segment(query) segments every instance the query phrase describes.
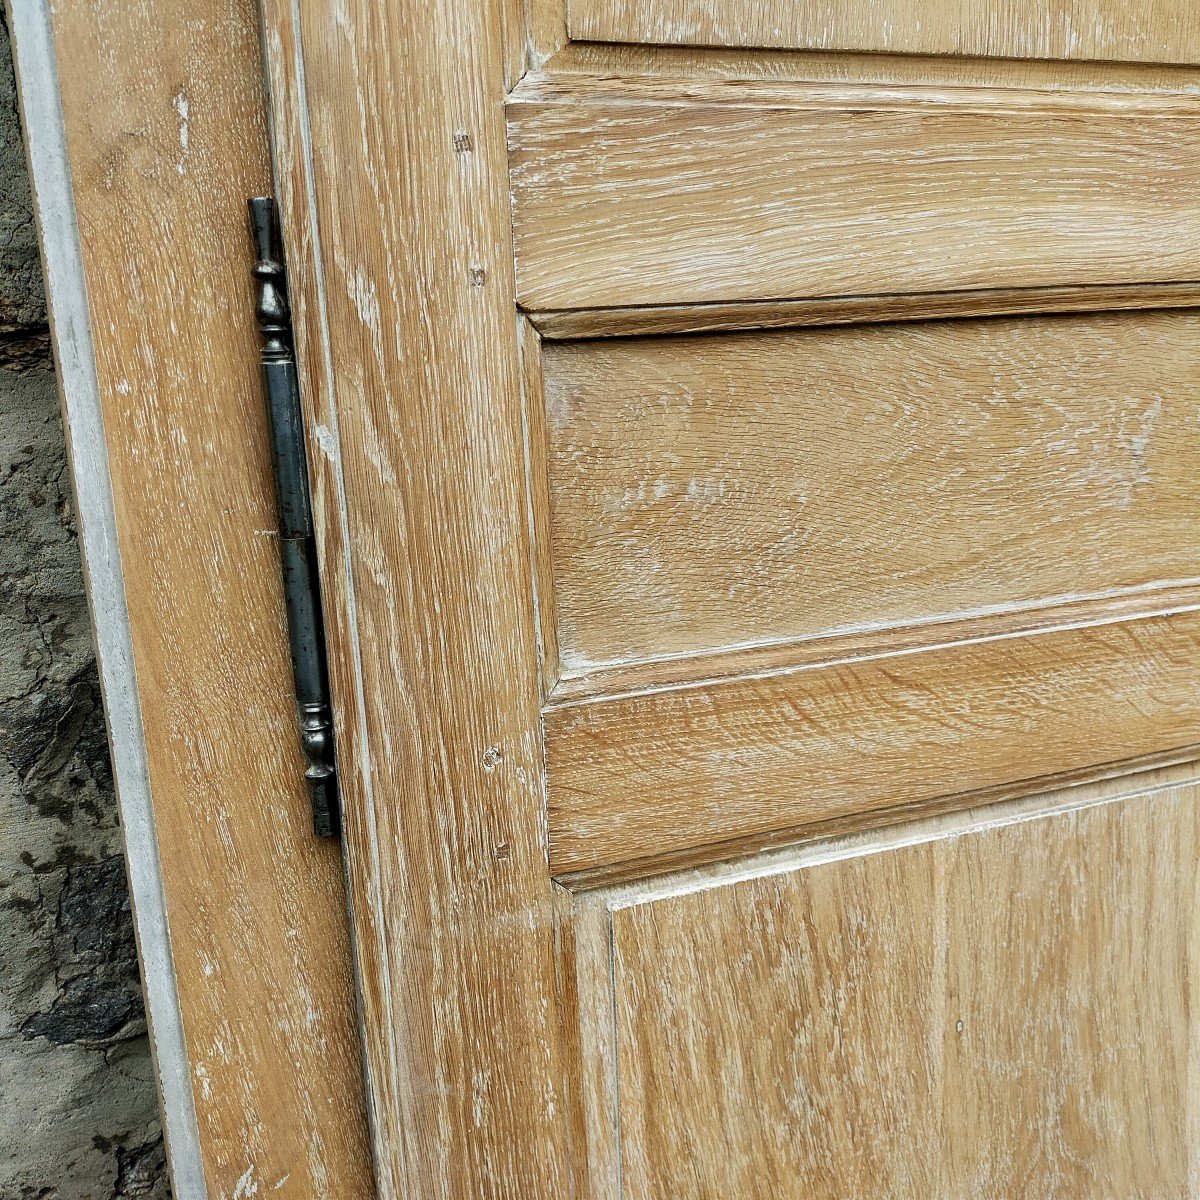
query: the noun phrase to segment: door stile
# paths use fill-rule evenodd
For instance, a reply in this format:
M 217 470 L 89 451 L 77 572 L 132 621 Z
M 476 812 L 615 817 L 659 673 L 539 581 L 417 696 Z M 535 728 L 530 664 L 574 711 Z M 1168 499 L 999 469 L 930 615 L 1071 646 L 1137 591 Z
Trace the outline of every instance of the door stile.
M 344 833 L 379 1189 L 381 1197 L 569 1196 L 561 1036 L 556 1015 L 553 898 L 547 866 L 539 684 L 524 471 L 520 382 L 503 111 L 505 61 L 513 58 L 499 4 L 351 2 L 335 13 L 324 4 L 264 0 L 264 28 L 279 192 L 289 264 L 327 614 L 344 810 Z

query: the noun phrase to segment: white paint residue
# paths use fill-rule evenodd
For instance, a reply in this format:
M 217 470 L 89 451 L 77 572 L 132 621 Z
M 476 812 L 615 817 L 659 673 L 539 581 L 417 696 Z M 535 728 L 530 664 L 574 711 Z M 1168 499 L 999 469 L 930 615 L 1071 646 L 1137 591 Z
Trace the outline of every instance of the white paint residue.
M 378 356 L 381 327 L 380 308 L 377 291 L 374 281 L 358 270 L 350 282 L 349 292 L 361 321 L 371 331 L 373 345 Z
M 1162 412 L 1163 402 L 1161 396 L 1156 396 L 1152 404 L 1132 416 L 1130 423 L 1134 428 L 1121 431 L 1132 455 L 1141 468 L 1143 477 L 1147 477 L 1145 461 L 1155 427 Z
M 131 386 L 128 379 L 122 378 L 116 385 L 117 392 L 121 395 L 129 395 L 131 391 Z
M 314 436 L 318 446 L 324 455 L 331 461 L 336 461 L 336 442 L 330 429 L 324 425 L 319 423 L 314 426 Z
M 231 1194 L 232 1200 L 243 1200 L 258 1193 L 259 1185 L 253 1178 L 254 1165 L 250 1165 L 237 1181 Z
M 299 994 L 305 1005 L 305 1018 L 309 1026 L 313 1028 L 317 1026 L 319 1017 L 310 991 L 302 983 L 299 988 Z
M 176 165 L 176 169 L 179 174 L 184 174 L 186 169 L 186 163 L 190 150 L 190 109 L 185 90 L 182 87 L 173 99 L 172 103 L 180 121 L 179 140 L 181 155 Z
M 290 1173 L 286 1174 L 275 1183 L 272 1190 L 277 1190 L 284 1186 L 290 1177 Z

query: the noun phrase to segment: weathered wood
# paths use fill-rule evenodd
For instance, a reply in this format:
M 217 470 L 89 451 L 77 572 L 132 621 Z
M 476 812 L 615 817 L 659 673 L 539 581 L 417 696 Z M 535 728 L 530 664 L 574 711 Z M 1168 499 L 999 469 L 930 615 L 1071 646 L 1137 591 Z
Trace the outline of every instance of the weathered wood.
M 972 317 L 1167 309 L 1200 307 L 1200 283 L 1043 288 L 984 289 L 961 292 L 848 297 L 817 300 L 767 301 L 544 311 L 526 314 L 540 335 L 548 341 L 819 326 L 880 322 L 964 319 Z
M 994 56 L 1028 59 L 1098 60 L 1200 63 L 1200 13 L 1173 0 L 994 0 L 650 0 L 567 0 L 569 36 L 593 41 Z
M 817 83 L 1020 88 L 1054 92 L 1081 91 L 1195 94 L 1200 86 L 1200 70 L 1191 65 L 928 56 L 884 53 L 737 49 L 551 41 L 546 55 L 530 57 L 528 68 L 532 76 L 525 82 L 541 89 L 551 80 L 569 75 L 628 80 L 643 77 L 695 82 L 764 80 Z M 531 5 L 553 7 L 557 0 L 530 0 Z
M 684 1200 L 711 1196 L 852 1198 L 1149 1195 L 1185 1195 L 1197 1173 L 1194 993 L 1200 943 L 1196 906 L 1199 790 L 1192 767 L 1040 798 L 1029 804 L 939 819 L 744 863 L 564 900 L 564 968 L 570 979 L 584 1066 L 580 1167 L 593 1200 Z
M 883 626 L 872 629 L 848 628 L 813 638 L 729 647 L 715 652 L 613 662 L 567 674 L 546 672 L 550 683 L 546 702 L 555 707 L 603 696 L 612 697 L 675 686 L 765 674 L 950 645 L 1149 616 L 1163 616 L 1197 607 L 1200 592 L 1194 582 L 1134 588 L 990 612 L 975 612 L 935 622 Z
M 139 755 L 117 754 L 117 786 L 128 815 L 138 929 L 163 919 L 142 947 L 150 983 L 152 1033 L 175 993 L 185 1041 L 160 1063 L 169 1135 L 191 1088 L 199 1138 L 174 1178 L 179 1200 L 215 1197 L 361 1198 L 372 1190 L 339 847 L 314 840 L 296 730 L 283 618 L 264 404 L 258 370 L 244 198 L 270 187 L 258 31 L 253 4 L 138 0 L 116 9 L 104 4 L 19 5 L 16 33 L 35 19 L 52 29 L 79 236 L 78 288 L 69 295 L 55 286 L 63 241 L 48 242 L 50 294 L 76 472 L 94 608 L 128 613 L 124 648 L 102 631 L 101 660 L 127 656 L 104 675 L 138 688 L 106 696 L 116 740 L 144 736 Z M 62 179 L 38 189 L 42 220 L 67 221 Z M 96 422 L 78 421 L 77 381 L 90 374 L 95 384 Z M 35 125 L 28 130 L 36 149 L 64 131 Z M 109 527 L 95 500 L 101 480 L 112 504 Z M 155 912 L 155 887 L 166 905 Z
M 313 423 L 319 526 L 333 626 L 335 693 L 345 792 L 345 833 L 365 1021 L 367 1065 L 382 1197 L 527 1198 L 568 1196 L 564 1071 L 553 959 L 552 890 L 546 867 L 537 660 L 503 123 L 504 67 L 514 53 L 498 4 L 456 0 L 356 0 L 335 10 L 316 0 L 269 2 L 265 7 L 277 148 L 307 406 Z
M 1200 218 L 1185 199 L 1200 186 L 1200 98 L 1144 94 L 793 84 L 768 81 L 620 79 L 571 75 L 531 77 L 514 93 L 508 107 L 519 300 L 529 310 L 700 303 L 988 288 L 1194 281 L 1200 274 Z
M 923 316 L 976 315 L 1004 302 L 1127 303 L 1151 282 L 1188 304 L 1200 273 L 1200 225 L 1189 205 L 1200 135 L 1195 76 L 1091 64 L 1057 75 L 1041 63 L 988 72 L 987 86 L 959 67 L 897 69 L 878 87 L 824 59 L 851 82 L 798 82 L 799 55 L 753 65 L 654 55 L 653 71 L 606 69 L 648 55 L 564 48 L 554 0 L 533 0 L 522 32 L 516 0 L 352 0 L 334 10 L 316 0 L 267 0 L 268 57 L 333 636 L 350 873 L 380 1185 L 386 1199 L 560 1196 L 601 1190 L 617 1159 L 589 1138 L 589 1103 L 606 1088 L 585 1038 L 606 1005 L 582 993 L 605 976 L 601 946 L 573 981 L 554 969 L 597 930 L 553 924 L 569 901 L 550 874 L 647 868 L 843 822 L 899 821 L 898 815 L 1193 757 L 1200 733 L 1196 703 L 1200 607 L 1187 554 L 1190 434 L 1181 420 L 1192 314 L 1040 320 L 696 339 L 685 345 L 545 344 L 516 302 L 577 333 L 593 318 L 560 315 L 601 306 L 675 310 L 864 295 L 866 307 L 835 306 L 839 319 L 880 319 L 870 297 L 937 292 Z M 823 546 L 835 583 L 807 616 L 795 586 L 780 615 L 717 614 L 691 579 L 678 612 L 708 615 L 683 629 L 656 610 L 648 630 L 612 611 L 563 614 L 562 546 L 646 473 L 636 456 L 657 454 L 673 431 L 644 405 L 638 367 L 668 396 L 717 386 L 733 426 L 687 437 L 695 458 L 751 443 L 755 402 L 773 413 L 772 438 L 795 424 L 800 401 L 781 377 L 828 370 L 831 393 L 809 396 L 823 480 L 848 471 L 843 423 L 871 453 L 902 455 L 898 433 L 862 438 L 868 413 L 918 405 L 912 497 L 879 520 L 928 524 L 938 546 L 970 544 L 930 499 L 955 481 L 936 450 L 959 420 L 977 421 L 985 453 L 956 502 L 986 507 L 987 464 L 1013 478 L 1006 454 L 1038 446 L 1030 487 L 984 524 L 987 579 L 934 554 L 934 590 L 949 597 L 934 635 L 911 586 L 887 630 L 849 631 L 824 664 L 763 660 L 728 643 L 824 635 L 851 596 L 887 609 L 860 559 L 873 554 L 893 585 L 925 560 L 916 540 L 871 542 L 864 515 L 830 487 L 827 517 L 848 527 L 851 547 Z M 1148 378 L 1177 401 L 1141 453 L 1161 439 L 1165 460 L 1130 493 L 1130 518 L 1104 510 L 1138 451 L 1122 443 L 1121 417 L 1149 412 Z M 1048 453 L 1056 437 L 1080 444 L 1108 482 L 1076 493 Z M 579 542 L 572 549 L 593 599 L 629 571 L 615 544 L 597 558 Z M 1005 538 L 1048 541 L 1057 515 L 1074 535 L 1021 571 L 1002 552 Z M 693 575 L 728 577 L 733 541 L 702 546 Z M 827 348 L 844 342 L 868 370 L 866 387 Z M 570 459 L 615 447 L 599 492 L 594 467 Z M 769 504 L 744 509 L 780 533 L 789 515 Z M 668 682 L 618 675 L 650 665 L 681 671 Z M 770 496 L 770 467 L 757 462 L 747 481 Z M 1009 423 L 988 416 L 987 393 L 999 392 Z M 1110 423 L 1091 432 L 1089 405 Z
M 846 329 L 546 344 L 543 354 L 549 507 L 548 543 L 561 665 L 566 676 L 617 664 L 1016 610 L 1197 578 L 1199 489 L 1190 464 L 1200 459 L 1200 434 L 1190 402 L 1200 370 L 1200 317 L 1192 314 L 1136 314 L 871 326 Z
M 1034 792 L 1039 777 L 1200 744 L 1200 609 L 1172 615 L 960 644 L 923 651 L 550 707 L 545 714 L 551 869 L 562 874 L 710 845 L 745 837 L 1027 780 Z
M 542 677 L 542 698 L 547 700 L 561 681 L 551 528 L 553 521 L 547 453 L 546 414 L 542 342 L 536 330 L 528 320 L 522 320 L 520 325 L 521 345 L 523 418 L 525 427 L 526 477 L 534 569 L 534 581 L 539 637 L 539 659 Z

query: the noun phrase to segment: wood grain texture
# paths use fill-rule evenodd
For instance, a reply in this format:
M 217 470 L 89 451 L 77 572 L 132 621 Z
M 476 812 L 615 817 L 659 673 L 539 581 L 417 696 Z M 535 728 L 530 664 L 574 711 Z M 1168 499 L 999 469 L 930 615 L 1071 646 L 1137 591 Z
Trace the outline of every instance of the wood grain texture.
M 503 121 L 504 68 L 514 55 L 498 4 L 458 0 L 354 0 L 338 7 L 304 0 L 266 5 L 267 47 L 306 403 L 313 424 L 319 531 L 332 611 L 338 729 L 345 780 L 345 832 L 363 1006 L 368 1083 L 381 1197 L 514 1200 L 568 1195 L 563 1049 L 556 1009 L 552 888 L 546 868 L 537 658 Z
M 577 992 L 583 1058 L 587 1200 L 687 1200 L 692 1197 L 927 1198 L 1190 1196 L 1200 1169 L 1195 1071 L 1198 1043 L 1193 997 L 1200 968 L 1200 923 L 1197 919 L 1200 784 L 1184 782 L 1123 795 L 1045 797 L 1049 813 L 1002 811 L 935 821 L 628 889 L 576 897 L 567 914 L 566 964 Z
M 619 79 L 573 75 L 528 77 L 509 102 L 509 136 L 519 300 L 529 310 L 705 303 L 988 288 L 1194 281 L 1200 273 L 1200 219 L 1186 199 L 1200 183 L 1200 99 L 1146 94 L 783 84 L 763 81 Z
M 1200 610 L 994 640 L 548 708 L 545 718 L 551 868 L 557 875 L 657 856 L 765 833 L 908 805 L 1200 743 Z
M 568 26 L 571 38 L 586 41 L 986 56 L 1031 59 L 1200 63 L 1200 13 L 1173 0 L 714 0 L 567 0 Z
M 1190 313 L 1125 315 L 870 326 L 844 329 L 547 344 L 543 350 L 552 563 L 558 647 L 565 676 L 610 665 L 1038 606 L 1167 581 L 1196 580 L 1200 491 L 1190 464 L 1200 459 L 1200 433 L 1191 396 L 1200 373 L 1200 318 Z
M 128 605 L 175 970 L 191 1068 L 208 1192 L 213 1197 L 349 1198 L 370 1195 L 371 1183 L 350 952 L 338 846 L 314 839 L 295 722 L 283 612 L 265 410 L 258 370 L 244 198 L 270 187 L 256 9 L 240 0 L 137 0 L 116 10 L 100 2 L 58 5 L 52 15 Z
M 509 186 L 517 191 L 517 269 L 525 278 L 528 244 L 543 258 L 539 307 L 726 302 L 887 291 L 1124 284 L 1193 279 L 1200 239 L 1186 203 L 1200 102 L 1172 94 L 795 87 L 787 83 L 532 76 L 516 88 L 510 177 L 504 139 L 504 88 L 560 40 L 550 4 L 533 3 L 530 40 L 515 36 L 509 1 L 267 0 L 267 49 L 307 407 L 312 422 L 320 530 L 334 632 L 334 675 L 346 792 L 346 834 L 380 1192 L 385 1200 L 568 1197 L 580 1161 L 599 1177 L 612 1161 L 578 1140 L 589 1119 L 585 1020 L 570 1015 L 572 984 L 555 969 L 584 932 L 555 923 L 565 903 L 548 870 L 581 870 L 929 800 L 1171 751 L 1200 742 L 1195 666 L 1200 616 L 1194 593 L 1174 615 L 1070 628 L 573 705 L 539 702 L 557 684 L 552 663 L 539 680 L 539 645 L 552 656 L 559 627 L 544 587 L 548 559 L 539 536 L 553 501 L 536 474 L 542 420 L 539 337 L 518 313 Z M 847 198 L 878 207 L 883 250 L 863 253 L 862 208 L 846 217 Z M 824 209 L 790 182 L 826 170 Z M 521 224 L 533 194 L 539 219 Z

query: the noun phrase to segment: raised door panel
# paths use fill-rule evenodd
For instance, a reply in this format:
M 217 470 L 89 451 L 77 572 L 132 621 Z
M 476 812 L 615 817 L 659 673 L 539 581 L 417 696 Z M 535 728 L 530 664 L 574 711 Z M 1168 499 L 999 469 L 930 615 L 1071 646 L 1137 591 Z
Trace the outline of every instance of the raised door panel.
M 527 344 L 529 391 L 548 696 L 544 717 L 550 869 L 561 875 L 700 859 L 819 826 L 1008 789 L 1037 790 L 1038 781 L 1161 756 L 1200 744 L 1200 589 L 1195 578 L 1197 492 L 1189 470 L 1200 434 L 1191 394 L 1198 375 L 1196 314 L 1186 311 L 991 319 Z
M 1200 1177 L 1198 1038 L 1194 1002 L 1200 957 L 1198 786 L 1189 783 L 1039 817 L 1005 811 L 815 847 L 733 867 L 573 899 L 566 907 L 568 970 L 579 1004 L 588 1200 L 698 1200 L 721 1196 L 768 1200 L 980 1200 L 1191 1196 Z
M 573 38 L 606 42 L 638 42 L 692 45 L 923 53 L 1057 59 L 1187 63 L 1200 61 L 1200 14 L 1192 5 L 1171 0 L 929 0 L 700 0 L 568 0 L 569 28 Z
M 1193 395 L 1200 378 L 1200 318 L 1189 312 L 892 325 L 720 335 L 546 343 L 543 354 L 550 553 L 561 677 L 616 665 L 834 635 L 859 640 L 867 631 L 1056 605 L 1195 579 L 1200 553 L 1199 425 Z

